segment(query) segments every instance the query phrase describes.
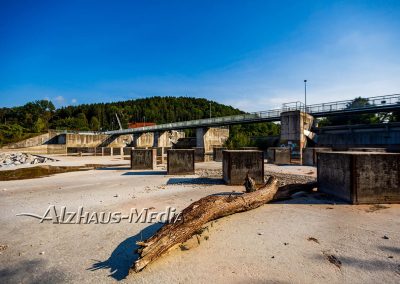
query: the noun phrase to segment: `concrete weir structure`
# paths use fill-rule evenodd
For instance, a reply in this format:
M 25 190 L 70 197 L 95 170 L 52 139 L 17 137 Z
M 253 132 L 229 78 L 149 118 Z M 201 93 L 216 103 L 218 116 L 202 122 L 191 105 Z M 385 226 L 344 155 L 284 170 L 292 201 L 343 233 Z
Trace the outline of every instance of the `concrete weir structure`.
M 223 153 L 223 178 L 226 184 L 231 185 L 243 185 L 247 174 L 255 180 L 256 184 L 264 184 L 264 155 L 262 151 L 246 150 L 224 150 Z
M 214 147 L 213 150 L 213 160 L 217 162 L 222 162 L 223 160 L 223 151 L 228 149 L 225 147 Z
M 167 151 L 167 175 L 178 175 L 195 174 L 195 149 L 171 149 Z
M 134 170 L 151 170 L 156 168 L 157 162 L 157 150 L 155 149 L 132 149 L 131 152 L 131 169 Z
M 290 164 L 291 160 L 291 149 L 286 147 L 269 147 L 267 151 L 267 157 L 268 163 L 271 163 L 279 165 L 288 164 Z
M 318 190 L 344 200 L 352 204 L 396 203 L 400 203 L 400 154 L 396 153 L 362 152 L 322 152 L 317 153 L 318 161 L 317 169 L 318 175 Z
M 328 152 L 332 151 L 332 149 L 327 147 L 308 147 L 301 150 L 303 151 L 302 158 L 302 164 L 306 166 L 316 166 L 317 164 L 317 153 L 320 152 Z

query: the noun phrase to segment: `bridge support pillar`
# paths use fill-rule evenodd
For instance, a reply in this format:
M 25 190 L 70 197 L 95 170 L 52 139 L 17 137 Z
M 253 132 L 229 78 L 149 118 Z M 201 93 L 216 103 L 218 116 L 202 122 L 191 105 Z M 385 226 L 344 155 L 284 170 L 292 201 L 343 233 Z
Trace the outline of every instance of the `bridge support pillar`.
M 307 141 L 307 135 L 309 136 L 311 128 L 313 124 L 314 118 L 310 115 L 304 112 L 296 110 L 297 111 L 290 111 L 281 113 L 281 125 L 280 144 L 290 147 L 292 151 L 292 157 L 300 159 L 300 163 L 302 160 L 302 149 L 306 147 Z
M 227 128 L 218 128 L 214 127 L 212 128 L 197 128 L 196 131 L 196 147 L 199 148 L 204 148 L 204 152 L 207 154 L 212 154 L 213 152 L 213 148 L 215 147 L 219 147 L 223 146 L 223 145 L 229 137 L 229 129 Z
M 154 132 L 153 139 L 153 143 L 152 147 L 161 147 L 163 148 L 168 147 L 172 147 L 172 143 L 176 143 L 177 142 L 179 138 L 184 138 L 186 134 L 182 131 L 161 131 L 159 132 Z
M 133 134 L 133 146 L 137 148 L 143 148 L 152 147 L 153 145 L 154 137 L 154 133 L 144 133 L 136 134 L 137 133 Z

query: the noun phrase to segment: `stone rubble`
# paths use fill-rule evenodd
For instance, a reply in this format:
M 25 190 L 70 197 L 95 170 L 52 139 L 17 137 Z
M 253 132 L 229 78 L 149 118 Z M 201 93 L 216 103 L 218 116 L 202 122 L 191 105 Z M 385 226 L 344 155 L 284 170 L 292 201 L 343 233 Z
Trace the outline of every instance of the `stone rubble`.
M 23 153 L 0 153 L 0 168 L 8 168 L 17 166 L 21 165 L 32 164 L 40 164 L 44 163 L 58 161 L 56 160 L 51 158 L 40 156 Z

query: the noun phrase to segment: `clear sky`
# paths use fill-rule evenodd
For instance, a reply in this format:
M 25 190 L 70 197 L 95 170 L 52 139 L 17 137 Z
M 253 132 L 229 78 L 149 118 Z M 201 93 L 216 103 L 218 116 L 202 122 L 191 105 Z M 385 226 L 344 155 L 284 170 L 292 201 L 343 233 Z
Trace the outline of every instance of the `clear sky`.
M 192 96 L 210 99 L 249 111 L 265 110 L 278 107 L 285 102 L 303 100 L 303 80 L 308 79 L 308 104 L 353 98 L 357 96 L 373 96 L 400 93 L 400 0 L 357 1 L 291 1 L 179 0 L 105 1 L 37 1 L 0 0 L 0 106 L 15 106 L 34 100 L 48 98 L 58 106 L 95 102 L 106 102 L 154 96 Z

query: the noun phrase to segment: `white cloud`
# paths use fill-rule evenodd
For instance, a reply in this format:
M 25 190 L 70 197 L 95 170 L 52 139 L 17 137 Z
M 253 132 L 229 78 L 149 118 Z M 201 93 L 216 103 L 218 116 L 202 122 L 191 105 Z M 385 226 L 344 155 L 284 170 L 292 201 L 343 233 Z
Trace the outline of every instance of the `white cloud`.
M 77 103 L 77 99 L 73 98 L 71 101 L 72 104 L 76 104 Z
M 59 95 L 55 97 L 54 96 L 53 101 L 58 105 L 63 105 L 65 102 L 66 101 L 64 97 L 60 95 Z

